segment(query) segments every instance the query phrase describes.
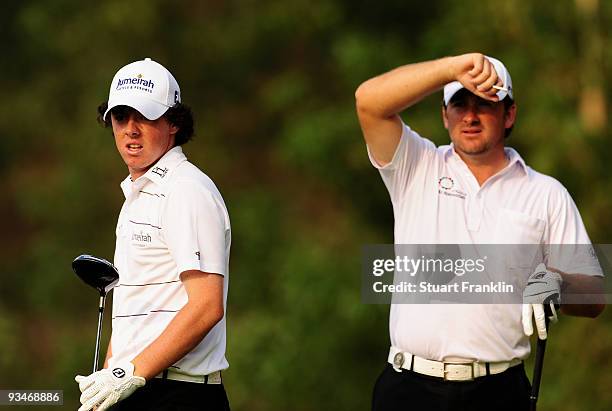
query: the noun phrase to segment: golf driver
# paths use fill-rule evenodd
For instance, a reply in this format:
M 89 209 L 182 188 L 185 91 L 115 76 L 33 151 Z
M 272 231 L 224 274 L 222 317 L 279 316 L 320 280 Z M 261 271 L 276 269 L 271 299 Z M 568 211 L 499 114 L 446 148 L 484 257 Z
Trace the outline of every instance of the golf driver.
M 98 321 L 94 361 L 93 366 L 93 372 L 98 371 L 100 343 L 104 310 L 106 295 L 117 283 L 119 279 L 119 274 L 116 268 L 107 260 L 90 255 L 83 254 L 77 257 L 72 263 L 72 269 L 81 280 L 98 291 L 100 295 Z

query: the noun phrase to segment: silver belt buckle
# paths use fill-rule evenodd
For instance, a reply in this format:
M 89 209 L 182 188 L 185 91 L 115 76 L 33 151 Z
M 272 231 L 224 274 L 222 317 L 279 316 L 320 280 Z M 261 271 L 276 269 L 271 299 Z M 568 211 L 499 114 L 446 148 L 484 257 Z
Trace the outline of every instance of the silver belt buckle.
M 473 362 L 469 362 L 463 363 L 444 362 L 443 365 L 443 380 L 446 381 L 459 381 L 458 379 L 452 379 L 447 378 L 447 374 L 451 371 L 447 370 L 447 366 L 468 366 L 470 369 L 470 378 L 465 380 L 461 379 L 460 381 L 473 381 L 475 379 Z
M 397 352 L 399 353 L 395 354 L 393 361 L 393 364 L 395 368 L 401 369 L 405 361 L 405 358 L 402 352 Z

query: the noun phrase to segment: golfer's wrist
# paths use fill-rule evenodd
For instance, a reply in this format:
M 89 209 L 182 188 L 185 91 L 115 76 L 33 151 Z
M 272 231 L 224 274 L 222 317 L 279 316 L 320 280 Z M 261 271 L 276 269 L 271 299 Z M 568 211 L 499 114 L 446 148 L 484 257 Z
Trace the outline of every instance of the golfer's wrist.
M 143 360 L 136 357 L 131 362 L 134 366 L 133 375 L 139 377 L 143 378 L 148 381 L 157 375 L 163 370 L 157 370 L 153 369 L 149 366 Z

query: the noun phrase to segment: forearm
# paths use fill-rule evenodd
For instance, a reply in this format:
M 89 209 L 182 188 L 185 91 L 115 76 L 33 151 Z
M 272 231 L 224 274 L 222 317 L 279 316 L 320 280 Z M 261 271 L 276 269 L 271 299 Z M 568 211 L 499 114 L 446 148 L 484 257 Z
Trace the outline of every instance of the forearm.
M 449 57 L 436 60 L 406 65 L 366 81 L 357 90 L 355 94 L 357 115 L 367 144 L 372 154 L 378 163 L 383 165 L 391 161 L 401 138 L 402 128 L 399 113 L 428 95 L 442 88 L 445 84 L 457 79 L 461 69 L 465 70 L 472 61 L 463 56 Z
M 109 341 L 108 347 L 104 363 L 103 368 L 108 368 L 108 362 L 109 360 L 112 356 L 112 333 L 111 336 L 111 341 Z
M 200 302 L 188 302 L 177 314 L 158 338 L 142 351 L 132 362 L 135 367 L 135 375 L 141 376 L 148 380 L 152 378 L 182 358 L 200 343 L 206 335 L 223 317 L 223 308 Z
M 605 304 L 561 304 L 561 313 L 565 315 L 578 316 L 583 317 L 594 318 L 598 316 L 602 313 L 605 308 Z
M 561 313 L 568 315 L 596 318 L 605 309 L 604 281 L 602 277 L 579 274 L 570 274 L 557 271 L 561 276 L 563 280 L 561 292 Z M 563 303 L 567 301 L 570 303 Z
M 421 100 L 428 95 L 440 89 L 447 83 L 456 79 L 452 69 L 453 56 L 441 59 L 406 65 L 368 80 L 359 86 L 356 92 L 356 99 L 358 113 L 384 118 L 389 118 Z

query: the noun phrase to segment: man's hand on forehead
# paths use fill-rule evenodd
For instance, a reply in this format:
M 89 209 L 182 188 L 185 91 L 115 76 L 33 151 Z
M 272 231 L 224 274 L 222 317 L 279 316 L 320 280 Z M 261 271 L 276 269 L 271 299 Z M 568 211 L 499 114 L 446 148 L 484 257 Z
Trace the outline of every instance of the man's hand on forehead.
M 493 65 L 483 54 L 477 53 L 471 53 L 458 56 L 453 59 L 453 66 L 451 70 L 456 80 L 460 82 L 465 88 L 474 94 L 490 101 L 498 101 L 497 92 L 503 85 L 501 80 L 498 76 Z

